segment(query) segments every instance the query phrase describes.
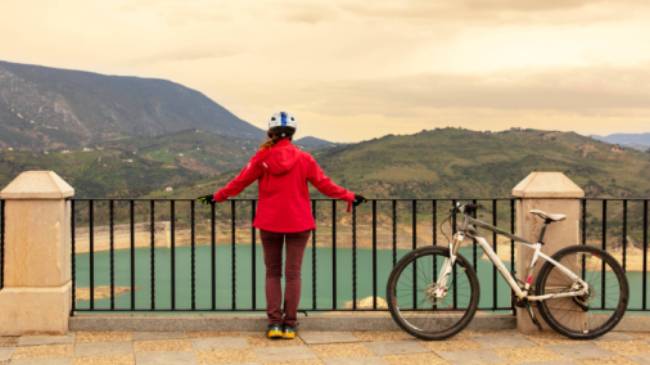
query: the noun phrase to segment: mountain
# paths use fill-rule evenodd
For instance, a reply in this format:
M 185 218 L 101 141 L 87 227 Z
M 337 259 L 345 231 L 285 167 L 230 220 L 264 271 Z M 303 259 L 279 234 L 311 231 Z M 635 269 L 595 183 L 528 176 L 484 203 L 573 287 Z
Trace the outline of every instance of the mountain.
M 335 147 L 339 144 L 311 136 L 307 136 L 296 140 L 296 144 L 306 150 L 311 151 L 319 150 L 329 148 Z
M 620 133 L 618 134 L 613 134 L 605 136 L 593 136 L 595 139 L 609 143 L 622 145 L 644 151 L 650 150 L 650 133 L 630 134 Z
M 355 144 L 344 145 L 315 152 L 315 157 L 335 182 L 370 197 L 437 198 L 470 198 L 509 197 L 512 188 L 532 171 L 562 171 L 584 188 L 589 197 L 637 197 L 650 195 L 650 154 L 601 142 L 573 133 L 525 129 L 517 129 L 501 132 L 479 132 L 462 129 L 446 128 L 399 136 L 391 135 Z M 237 171 L 230 172 L 198 181 L 193 185 L 170 194 L 158 191 L 154 195 L 173 196 L 191 196 L 211 191 L 233 177 Z M 256 192 L 253 187 L 246 191 L 247 196 L 254 196 Z
M 28 149 L 57 149 L 90 146 L 125 137 L 151 137 L 191 129 L 198 129 L 227 136 L 260 140 L 263 136 L 263 131 L 244 121 L 199 92 L 166 80 L 104 75 L 94 73 L 4 62 L 0 61 L 0 147 L 8 147 Z
M 154 191 L 171 189 L 170 193 L 179 188 L 191 186 L 202 179 L 240 168 L 257 148 L 257 142 L 247 139 L 239 139 L 197 130 L 189 130 L 153 137 L 133 137 L 113 141 L 101 146 L 53 151 L 35 151 L 3 149 L 0 153 L 0 186 L 4 186 L 19 173 L 25 170 L 48 169 L 54 170 L 75 188 L 77 197 L 137 197 L 146 195 Z

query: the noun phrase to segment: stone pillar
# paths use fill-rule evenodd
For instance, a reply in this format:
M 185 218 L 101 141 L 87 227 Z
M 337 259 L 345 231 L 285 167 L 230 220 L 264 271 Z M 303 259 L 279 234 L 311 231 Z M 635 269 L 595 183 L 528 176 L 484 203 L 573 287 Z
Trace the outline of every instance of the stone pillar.
M 71 306 L 71 258 L 70 235 L 71 203 L 65 199 L 74 196 L 74 189 L 52 171 L 28 171 L 22 173 L 0 192 L 0 198 L 5 199 L 5 257 L 4 268 L 5 278 L 4 287 L 0 292 L 0 335 L 20 335 L 28 333 L 64 333 L 68 331 L 68 322 Z
M 533 172 L 516 186 L 511 194 L 518 199 L 516 207 L 516 231 L 518 235 L 532 242 L 537 242 L 543 223 L 541 219 L 528 213 L 533 209 L 538 209 L 548 213 L 565 214 L 567 219 L 561 222 L 553 223 L 547 231 L 542 251 L 550 256 L 562 248 L 580 243 L 581 200 L 584 196 L 584 191 L 564 174 L 557 172 Z M 520 245 L 516 245 L 516 270 L 520 280 L 525 281 L 524 276 L 532 256 L 532 250 Z M 525 308 L 517 308 L 517 326 L 519 331 L 528 333 L 538 331 L 537 327 L 532 322 Z M 533 276 L 535 280 L 543 262 L 538 261 Z M 545 329 L 547 327 L 535 309 L 536 317 Z

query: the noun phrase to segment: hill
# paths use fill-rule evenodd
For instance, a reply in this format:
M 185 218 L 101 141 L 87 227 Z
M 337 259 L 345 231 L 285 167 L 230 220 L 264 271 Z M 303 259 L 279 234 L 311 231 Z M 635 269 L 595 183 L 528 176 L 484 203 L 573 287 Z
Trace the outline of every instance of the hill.
M 531 171 L 538 170 L 563 171 L 584 188 L 589 196 L 600 196 L 630 197 L 650 195 L 650 154 L 615 146 L 573 133 L 516 129 L 496 133 L 447 128 L 421 132 L 417 134 L 400 136 L 391 135 L 356 144 L 345 145 L 316 152 L 315 157 L 331 177 L 338 183 L 369 197 L 441 198 L 474 197 L 508 197 L 512 188 Z M 233 176 L 236 170 L 225 174 L 201 180 L 194 186 L 176 191 L 173 195 L 190 197 L 213 190 Z M 253 197 L 256 189 L 250 187 L 245 193 Z M 171 195 L 161 192 L 155 195 Z
M 307 136 L 299 139 L 295 142 L 297 145 L 306 150 L 312 151 L 324 149 L 331 148 L 338 146 L 339 144 L 311 136 Z
M 4 186 L 21 171 L 32 169 L 51 169 L 59 174 L 75 188 L 77 197 L 137 197 L 146 195 L 153 191 L 172 189 L 169 193 L 180 187 L 189 186 L 202 179 L 241 167 L 258 145 L 249 139 L 239 139 L 197 130 L 188 130 L 155 137 L 135 137 L 118 140 L 93 148 L 67 149 L 55 151 L 31 151 L 3 149 L 0 153 L 0 186 Z
M 617 144 L 637 149 L 642 151 L 646 151 L 650 149 L 650 133 L 630 134 L 621 133 L 617 134 L 613 134 L 605 136 L 594 136 L 593 138 L 609 143 L 613 144 Z
M 75 148 L 100 144 L 107 141 L 128 137 L 151 137 L 191 129 L 198 129 L 223 135 L 244 138 L 261 139 L 263 135 L 261 130 L 243 121 L 221 106 L 197 91 L 166 80 L 104 75 L 94 73 L 4 62 L 0 61 L 0 147 L 10 147 L 24 149 L 52 149 Z

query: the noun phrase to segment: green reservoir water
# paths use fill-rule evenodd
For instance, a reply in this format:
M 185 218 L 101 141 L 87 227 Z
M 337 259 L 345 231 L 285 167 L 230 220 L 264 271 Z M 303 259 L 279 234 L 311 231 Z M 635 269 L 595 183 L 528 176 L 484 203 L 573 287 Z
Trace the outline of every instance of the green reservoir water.
M 310 310 L 314 308 L 321 310 L 333 309 L 333 282 L 336 277 L 336 308 L 343 308 L 353 299 L 353 253 L 351 248 L 336 248 L 336 270 L 334 275 L 332 248 L 328 247 L 316 248 L 315 253 L 308 245 L 303 263 L 301 309 Z M 232 286 L 233 278 L 235 283 L 236 308 L 242 310 L 253 310 L 253 246 L 238 244 L 236 248 L 234 278 L 232 268 L 232 246 L 219 244 L 216 249 L 216 309 L 221 310 L 232 310 L 233 293 Z M 480 309 L 505 308 L 510 307 L 510 289 L 503 278 L 497 274 L 496 289 L 496 299 L 493 294 L 493 266 L 489 261 L 481 260 L 480 247 L 477 253 L 477 272 L 481 286 Z M 211 288 L 211 246 L 199 245 L 195 248 L 196 310 L 210 310 L 212 305 Z M 177 247 L 175 251 L 175 309 L 191 309 L 191 247 Z M 157 310 L 171 309 L 171 249 L 157 248 L 154 253 L 155 265 L 155 305 Z M 151 251 L 147 248 L 135 249 L 135 307 L 139 310 L 151 310 Z M 108 252 L 96 252 L 94 258 L 95 310 L 110 310 L 110 298 L 98 299 L 102 288 L 105 292 L 110 283 L 110 257 Z M 357 300 L 372 296 L 372 249 L 357 249 Z M 115 287 L 130 288 L 131 282 L 130 250 L 116 250 L 114 254 Z M 377 296 L 385 297 L 386 282 L 392 266 L 392 250 L 377 250 Z M 265 309 L 263 251 L 258 244 L 255 248 L 256 278 L 256 309 Z M 90 287 L 89 254 L 76 254 L 75 278 L 77 290 Z M 628 273 L 631 297 L 629 308 L 641 308 L 642 299 L 642 273 Z M 115 297 L 115 309 L 131 309 L 131 293 L 127 292 Z M 316 255 L 316 303 L 313 302 L 312 269 L 312 256 Z M 76 299 L 76 309 L 90 309 L 90 300 Z M 466 247 L 460 251 L 470 261 L 474 260 L 472 247 Z M 398 250 L 397 259 L 409 252 L 408 250 Z

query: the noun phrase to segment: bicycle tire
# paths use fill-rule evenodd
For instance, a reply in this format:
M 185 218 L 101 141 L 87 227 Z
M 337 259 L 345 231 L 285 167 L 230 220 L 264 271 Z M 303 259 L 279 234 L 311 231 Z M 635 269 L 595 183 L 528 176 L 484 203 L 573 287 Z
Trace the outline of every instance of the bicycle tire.
M 467 327 L 473 318 L 477 310 L 479 301 L 480 291 L 478 279 L 475 271 L 469 262 L 462 255 L 458 255 L 454 266 L 458 266 L 466 272 L 470 288 L 470 301 L 464 313 L 454 325 L 440 332 L 435 332 L 427 331 L 416 328 L 412 325 L 402 316 L 397 304 L 396 291 L 396 286 L 399 279 L 404 270 L 412 262 L 417 259 L 427 255 L 438 255 L 442 257 L 449 257 L 449 250 L 446 248 L 431 246 L 417 249 L 404 256 L 395 266 L 391 272 L 387 285 L 387 300 L 389 309 L 394 322 L 402 329 L 413 336 L 425 340 L 441 340 L 449 338 L 455 335 Z
M 547 301 L 541 301 L 536 304 L 538 308 L 541 316 L 552 329 L 565 336 L 574 339 L 593 339 L 601 336 L 612 330 L 620 321 L 623 317 L 626 311 L 629 298 L 629 287 L 625 272 L 612 255 L 596 247 L 575 245 L 565 248 L 556 253 L 551 257 L 556 261 L 561 262 L 562 258 L 575 253 L 583 252 L 602 259 L 604 264 L 608 265 L 611 272 L 620 284 L 618 302 L 616 308 L 610 317 L 600 326 L 592 330 L 573 330 L 567 326 L 561 323 L 551 311 Z M 536 291 L 537 295 L 544 295 L 546 283 L 552 271 L 555 266 L 549 262 L 546 262 L 540 271 L 536 284 L 537 288 Z M 587 312 L 590 308 L 580 307 L 582 311 Z

